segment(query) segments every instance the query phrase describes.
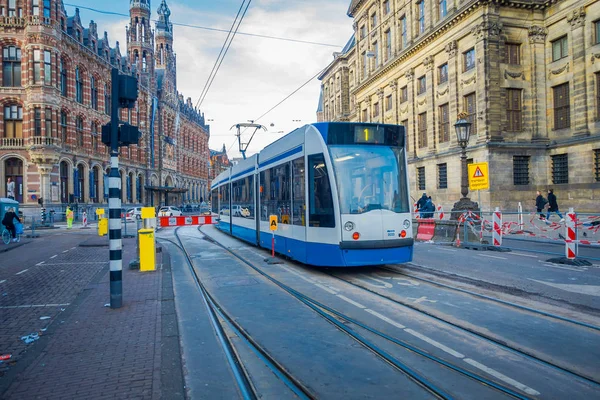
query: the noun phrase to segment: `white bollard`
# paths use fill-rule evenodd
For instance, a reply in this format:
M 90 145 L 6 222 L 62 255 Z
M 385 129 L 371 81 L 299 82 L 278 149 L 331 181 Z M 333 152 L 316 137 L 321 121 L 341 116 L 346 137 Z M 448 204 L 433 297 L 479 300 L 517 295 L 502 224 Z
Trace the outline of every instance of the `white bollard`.
M 521 233 L 524 229 L 524 223 L 523 210 L 521 202 L 519 202 L 518 205 L 518 219 L 519 231 L 521 231 Z
M 82 223 L 83 227 L 87 227 L 87 215 L 86 211 L 83 211 Z
M 499 208 L 500 207 L 496 207 L 494 212 L 493 215 L 493 245 L 497 247 L 502 245 L 502 214 Z
M 442 207 L 441 205 L 437 207 L 438 214 L 439 218 L 439 220 L 443 220 L 444 216 L 444 214 L 443 205 Z
M 565 234 L 566 239 L 565 242 L 565 252 L 566 258 L 571 260 L 576 258 L 577 253 L 576 232 L 576 214 L 573 208 L 569 208 L 569 212 L 566 213 Z

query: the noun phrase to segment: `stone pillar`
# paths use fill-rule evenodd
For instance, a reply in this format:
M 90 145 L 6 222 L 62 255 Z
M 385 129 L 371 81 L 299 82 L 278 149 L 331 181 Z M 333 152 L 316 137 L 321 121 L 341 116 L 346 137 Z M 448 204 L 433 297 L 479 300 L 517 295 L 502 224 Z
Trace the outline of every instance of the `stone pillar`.
M 53 168 L 53 164 L 38 164 L 37 166 L 40 174 L 40 196 L 42 197 L 44 205 L 51 202 L 50 181 L 50 174 Z
M 434 93 L 435 89 L 435 85 L 433 72 L 434 62 L 434 57 L 430 55 L 424 58 L 423 63 L 426 69 L 426 80 L 427 88 L 425 98 L 427 108 L 427 132 L 428 154 L 434 154 L 437 148 L 436 141 L 436 133 L 437 129 L 436 122 L 435 97 Z
M 413 152 L 413 158 L 417 158 L 417 141 L 416 139 L 418 131 L 417 130 L 417 123 L 415 114 L 415 110 L 414 81 L 414 69 L 410 68 L 405 74 L 405 77 L 407 81 L 407 87 L 408 109 L 408 120 L 412 121 L 412 125 L 410 129 L 412 133 L 412 142 L 409 147 Z
M 42 197 L 45 205 L 46 204 L 51 202 L 50 180 L 50 173 L 52 172 L 54 165 L 58 163 L 59 159 L 59 148 L 52 146 L 32 146 L 29 150 L 30 162 L 37 165 L 40 176 L 40 197 Z M 24 192 L 24 201 L 26 201 L 25 196 Z
M 547 28 L 533 24 L 528 30 L 531 53 L 531 85 L 532 107 L 533 114 L 532 123 L 533 130 L 532 137 L 532 142 L 548 142 L 548 129 L 546 109 L 547 99 L 546 76 L 545 42 L 547 34 Z
M 588 76 L 586 69 L 585 50 L 585 41 L 584 25 L 586 12 L 583 6 L 568 14 L 567 20 L 571 25 L 570 46 L 573 58 L 572 62 L 573 70 L 573 90 L 571 98 L 571 118 L 574 135 L 589 135 L 588 124 L 588 114 L 587 79 L 591 78 L 591 74 Z
M 378 118 L 379 122 L 384 123 L 385 123 L 384 118 L 385 120 L 384 113 L 385 115 L 384 95 L 384 89 L 383 87 L 379 89 L 378 88 L 377 92 L 379 108 L 379 113 Z
M 132 195 L 132 203 L 136 204 L 137 202 L 137 176 L 135 173 L 132 178 L 130 175 L 130 179 L 131 181 L 130 183 L 132 187 L 131 193 Z
M 450 123 L 452 126 L 457 119 L 458 113 L 462 111 L 458 96 L 458 70 L 457 44 L 456 40 L 452 40 L 446 44 L 445 49 L 448 55 L 448 83 L 449 113 Z M 450 144 L 456 144 L 456 136 L 450 131 Z

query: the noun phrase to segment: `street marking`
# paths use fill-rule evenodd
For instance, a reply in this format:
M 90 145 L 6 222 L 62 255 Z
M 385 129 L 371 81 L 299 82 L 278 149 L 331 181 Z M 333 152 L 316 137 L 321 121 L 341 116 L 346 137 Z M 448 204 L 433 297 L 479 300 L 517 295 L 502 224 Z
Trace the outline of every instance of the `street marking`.
M 497 259 L 501 259 L 505 260 L 508 258 L 503 257 L 488 255 L 482 254 L 478 254 L 478 256 L 483 257 L 493 258 Z
M 391 288 L 394 286 L 392 284 L 388 283 L 376 278 L 369 276 L 365 274 L 361 274 L 363 277 L 363 279 L 359 279 L 363 282 L 368 285 L 372 287 L 386 289 Z M 380 283 L 379 285 L 368 281 L 371 280 Z
M 545 262 L 547 261 L 537 260 L 542 263 L 543 263 L 544 266 L 554 268 L 568 270 L 580 272 L 587 271 L 587 268 L 583 267 L 574 267 L 562 266 L 551 263 Z
M 366 309 L 366 307 L 361 304 L 354 301 L 340 294 L 336 295 L 343 300 L 357 307 L 362 309 Z
M 1 280 L 0 283 L 1 284 L 7 281 L 8 280 Z
M 512 252 L 513 255 L 523 256 L 526 257 L 535 258 L 539 258 L 538 256 L 534 255 L 527 254 L 515 252 Z
M 65 265 L 76 265 L 95 264 L 108 264 L 109 262 L 110 261 L 105 261 L 103 262 L 80 262 L 60 263 L 52 263 L 44 264 L 46 262 L 44 262 L 36 264 L 36 266 L 39 266 L 43 264 L 45 266 L 55 266 L 60 265 L 58 266 Z
M 404 326 L 400 324 L 381 314 L 380 314 L 373 310 L 369 309 L 365 309 L 365 311 L 373 315 L 390 324 L 400 329 L 405 329 L 405 326 Z
M 41 262 L 36 264 L 36 266 L 40 266 L 44 264 L 46 262 L 44 261 Z
M 69 250 L 73 250 L 77 248 L 76 247 L 73 247 Z
M 18 275 L 22 274 L 27 271 L 28 271 L 28 269 L 24 269 L 26 270 L 23 270 L 15 274 Z
M 443 248 L 445 247 L 440 247 L 439 250 L 447 251 L 451 252 L 455 252 L 458 250 Z
M 404 331 L 442 350 L 455 357 L 460 358 L 466 357 L 462 354 L 436 341 L 411 329 L 406 328 Z
M 64 306 L 68 306 L 71 304 L 69 303 L 65 303 L 63 304 L 53 304 L 33 305 L 29 305 L 9 306 L 0 306 L 0 309 L 8 309 L 27 308 L 32 308 L 47 307 Z
M 539 395 L 541 394 L 537 391 L 513 379 L 506 376 L 501 373 L 478 362 L 467 357 L 464 361 L 473 366 L 501 380 L 523 391 L 528 394 L 533 395 Z
M 409 300 L 413 300 L 413 302 L 419 304 L 417 303 L 426 302 L 424 301 L 434 303 L 438 302 L 435 300 L 430 300 L 425 296 L 423 296 L 419 298 L 412 298 L 408 297 Z
M 62 253 L 66 253 L 70 250 L 65 250 L 63 251 L 62 252 Z
M 281 267 L 285 269 L 289 272 L 296 275 L 302 279 L 312 284 L 316 284 L 317 283 L 313 280 L 309 278 L 305 277 L 301 274 L 285 266 L 283 266 Z
M 563 284 L 547 282 L 528 278 L 529 280 L 546 285 L 566 291 L 575 293 L 588 295 L 595 296 L 600 296 L 600 286 L 596 285 L 587 285 L 567 284 Z
M 53 259 L 57 257 L 59 255 L 54 255 L 49 258 L 52 259 Z
M 315 287 L 316 286 L 322 289 L 331 294 L 335 295 L 338 293 L 328 288 L 321 284 L 317 283 L 315 283 Z

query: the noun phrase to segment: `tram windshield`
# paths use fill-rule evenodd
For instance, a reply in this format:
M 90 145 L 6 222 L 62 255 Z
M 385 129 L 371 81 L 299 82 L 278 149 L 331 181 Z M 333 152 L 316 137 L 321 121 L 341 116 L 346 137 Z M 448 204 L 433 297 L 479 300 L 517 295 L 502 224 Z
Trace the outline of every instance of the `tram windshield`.
M 409 212 L 406 176 L 405 170 L 404 149 L 400 147 L 380 146 L 335 145 L 329 146 L 335 172 L 340 203 L 341 214 L 358 214 L 380 209 L 389 210 L 398 213 Z

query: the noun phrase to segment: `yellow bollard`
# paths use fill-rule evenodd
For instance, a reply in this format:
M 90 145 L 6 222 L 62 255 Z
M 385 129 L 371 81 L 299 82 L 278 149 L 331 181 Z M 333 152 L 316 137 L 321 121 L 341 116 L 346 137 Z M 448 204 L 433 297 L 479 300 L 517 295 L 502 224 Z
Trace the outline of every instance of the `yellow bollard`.
M 155 264 L 155 238 L 154 229 L 140 229 L 138 232 L 139 242 L 140 264 L 140 271 L 153 271 L 156 269 Z
M 97 232 L 99 236 L 103 236 L 107 235 L 108 231 L 108 220 L 109 219 L 100 217 L 100 218 L 98 221 L 98 223 Z

